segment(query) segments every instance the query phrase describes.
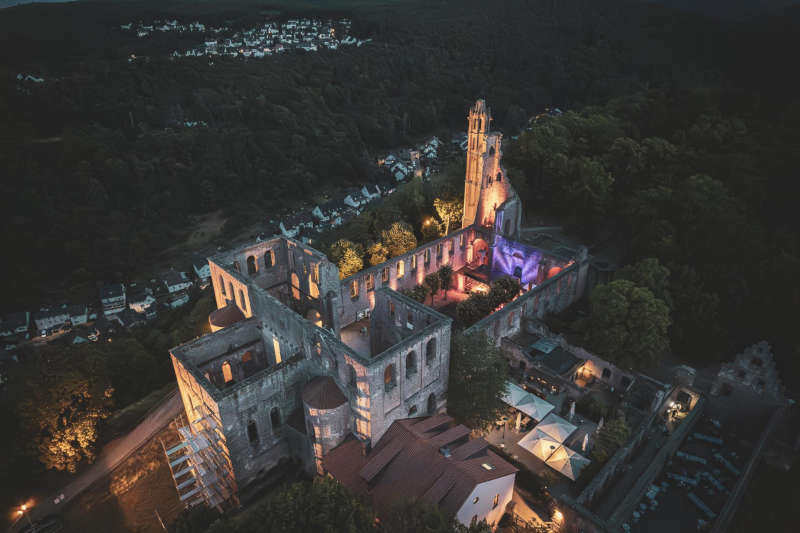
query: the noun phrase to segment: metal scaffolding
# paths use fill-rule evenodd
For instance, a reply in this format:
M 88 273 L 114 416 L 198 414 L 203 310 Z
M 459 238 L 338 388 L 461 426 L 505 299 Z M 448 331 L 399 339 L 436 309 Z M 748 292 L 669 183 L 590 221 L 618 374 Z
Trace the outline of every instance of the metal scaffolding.
M 195 409 L 196 419 L 187 424 L 185 415 L 181 414 L 174 422 L 181 443 L 169 448 L 161 441 L 180 501 L 188 508 L 201 503 L 209 507 L 214 507 L 222 512 L 226 502 L 237 505 L 236 486 L 224 437 L 214 416 L 201 406 Z

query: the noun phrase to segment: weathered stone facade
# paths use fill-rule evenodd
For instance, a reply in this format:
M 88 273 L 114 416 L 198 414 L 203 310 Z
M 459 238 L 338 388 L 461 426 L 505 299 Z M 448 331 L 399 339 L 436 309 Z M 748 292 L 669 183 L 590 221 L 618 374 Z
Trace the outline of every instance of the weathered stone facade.
M 287 457 L 299 457 L 310 470 L 320 471 L 323 456 L 351 433 L 367 447 L 378 440 L 396 420 L 446 411 L 452 319 L 395 291 L 421 284 L 425 276 L 449 264 L 457 279 L 453 286 L 463 290 L 469 269 L 481 268 L 488 280 L 491 275 L 516 275 L 527 292 L 475 326 L 498 341 L 519 331 L 524 317 L 539 317 L 564 308 L 583 295 L 589 264 L 585 248 L 570 257 L 559 257 L 512 240 L 519 232 L 521 205 L 500 164 L 501 134 L 488 132 L 491 115 L 482 100 L 470 111 L 470 143 L 465 184 L 465 215 L 462 229 L 340 281 L 338 268 L 319 252 L 292 239 L 279 237 L 209 257 L 210 276 L 218 310 L 211 319 L 214 333 L 172 349 L 172 359 L 188 423 L 208 419 L 220 478 L 234 491 Z

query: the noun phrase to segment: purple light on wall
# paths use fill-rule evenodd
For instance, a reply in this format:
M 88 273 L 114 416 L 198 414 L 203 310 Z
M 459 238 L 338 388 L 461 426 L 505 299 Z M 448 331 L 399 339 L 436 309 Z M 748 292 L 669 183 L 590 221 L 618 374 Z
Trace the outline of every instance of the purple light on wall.
M 520 279 L 521 283 L 525 288 L 530 283 L 535 281 L 538 270 L 538 266 L 542 258 L 541 252 L 525 245 L 497 236 L 494 249 L 492 265 L 492 271 L 497 273 L 521 278 Z

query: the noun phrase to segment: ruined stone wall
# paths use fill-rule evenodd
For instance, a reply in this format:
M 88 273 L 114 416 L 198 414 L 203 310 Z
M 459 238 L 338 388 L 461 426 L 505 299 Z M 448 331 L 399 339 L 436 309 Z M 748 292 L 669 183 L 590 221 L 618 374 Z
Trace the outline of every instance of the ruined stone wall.
M 513 336 L 521 331 L 521 317 L 542 319 L 548 313 L 561 311 L 582 296 L 576 292 L 581 265 L 577 263 L 566 268 L 556 275 L 506 305 L 468 328 L 465 333 L 482 331 L 494 340 L 497 346 L 500 346 L 502 338 Z
M 384 263 L 361 271 L 341 281 L 341 299 L 339 319 L 343 327 L 362 318 L 371 311 L 375 304 L 374 290 L 386 287 L 396 290 L 409 289 L 423 283 L 425 276 L 438 271 L 443 266 L 448 265 L 455 271 L 463 267 L 471 260 L 471 246 L 474 240 L 482 235 L 473 228 L 466 228 L 454 232 L 445 237 L 427 243 L 405 254 L 390 259 Z M 398 277 L 400 271 L 404 274 Z

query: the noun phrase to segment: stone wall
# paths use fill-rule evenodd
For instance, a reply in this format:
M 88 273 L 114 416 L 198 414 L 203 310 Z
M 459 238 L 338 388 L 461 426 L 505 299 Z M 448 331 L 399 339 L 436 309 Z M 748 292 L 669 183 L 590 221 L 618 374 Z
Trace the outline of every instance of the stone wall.
M 559 312 L 583 296 L 576 291 L 578 286 L 581 273 L 585 272 L 584 265 L 579 263 L 574 263 L 519 297 L 515 300 L 506 304 L 500 309 L 479 321 L 465 331 L 467 333 L 482 331 L 495 340 L 496 345 L 500 346 L 502 338 L 513 336 L 521 331 L 523 318 L 543 318 L 547 313 Z
M 451 233 L 447 236 L 427 243 L 405 254 L 390 259 L 382 264 L 365 269 L 340 281 L 341 307 L 339 317 L 342 328 L 368 315 L 375 304 L 374 291 L 381 288 L 390 288 L 394 290 L 410 289 L 422 283 L 426 275 L 436 272 L 443 266 L 448 265 L 455 271 L 465 266 L 471 259 L 471 250 L 473 241 L 482 235 L 473 228 L 465 228 Z

